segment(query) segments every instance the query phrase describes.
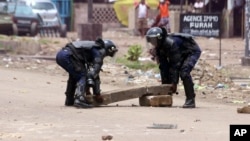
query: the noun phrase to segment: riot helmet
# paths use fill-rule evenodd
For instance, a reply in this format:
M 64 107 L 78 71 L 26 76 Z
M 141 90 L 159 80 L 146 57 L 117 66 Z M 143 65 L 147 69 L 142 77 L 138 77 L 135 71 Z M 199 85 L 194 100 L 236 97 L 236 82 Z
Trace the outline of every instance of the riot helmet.
M 151 43 L 152 45 L 156 47 L 160 45 L 161 41 L 161 40 L 164 36 L 164 30 L 163 32 L 162 28 L 157 27 L 153 27 L 149 29 L 146 34 L 146 38 L 147 42 Z
M 111 40 L 104 40 L 104 47 L 106 51 L 106 55 L 112 57 L 113 57 L 118 50 L 115 45 Z

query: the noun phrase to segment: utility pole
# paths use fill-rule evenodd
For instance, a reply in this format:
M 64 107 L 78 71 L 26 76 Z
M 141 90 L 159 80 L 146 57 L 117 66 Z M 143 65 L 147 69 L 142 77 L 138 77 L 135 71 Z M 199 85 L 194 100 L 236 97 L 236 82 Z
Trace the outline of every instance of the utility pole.
M 98 38 L 96 37 L 101 38 L 102 38 L 102 24 L 100 23 L 94 23 L 97 21 L 94 21 L 93 10 L 93 2 L 94 4 L 93 0 L 88 0 L 88 6 L 86 23 L 80 24 L 78 26 L 77 33 L 78 31 L 78 36 L 80 39 L 81 40 L 95 40 Z
M 183 0 L 180 0 L 180 12 L 182 15 L 183 11 L 183 2 L 184 4 Z
M 245 35 L 246 33 L 245 38 L 245 57 L 249 57 L 249 48 L 250 50 L 249 45 L 250 31 L 250 0 L 246 0 L 245 7 L 245 31 L 246 29 Z
M 93 0 L 88 0 L 88 23 L 93 23 Z
M 213 0 L 209 0 L 209 13 L 211 13 L 212 1 Z
M 242 59 L 242 65 L 249 66 L 250 66 L 250 54 L 249 56 L 250 50 L 250 46 L 249 48 L 250 42 L 249 44 L 250 40 L 249 37 L 250 39 L 250 0 L 245 0 L 245 55 Z

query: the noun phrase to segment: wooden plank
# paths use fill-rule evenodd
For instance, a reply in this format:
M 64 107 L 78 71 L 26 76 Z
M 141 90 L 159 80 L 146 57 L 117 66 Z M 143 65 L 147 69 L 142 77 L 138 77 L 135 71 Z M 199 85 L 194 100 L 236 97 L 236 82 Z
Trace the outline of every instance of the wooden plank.
M 101 104 L 94 101 L 93 95 L 86 96 L 86 99 L 91 102 L 95 105 L 97 106 L 100 105 L 107 105 L 111 103 L 127 100 L 141 97 L 147 95 L 167 95 L 170 91 L 170 89 L 171 85 L 166 84 L 162 85 L 157 85 L 143 86 L 131 88 L 122 89 L 110 91 L 104 92 L 102 94 L 102 98 L 105 100 Z
M 161 85 L 151 85 L 146 87 L 147 90 L 147 94 L 151 94 L 152 92 L 152 95 L 166 95 L 172 92 L 170 91 L 171 85 L 169 84 L 163 84 Z

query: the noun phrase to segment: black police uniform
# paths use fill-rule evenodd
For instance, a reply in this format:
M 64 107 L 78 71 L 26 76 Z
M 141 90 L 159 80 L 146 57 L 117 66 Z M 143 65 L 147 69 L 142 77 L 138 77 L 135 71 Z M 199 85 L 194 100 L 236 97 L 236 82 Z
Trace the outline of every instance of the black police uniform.
M 117 50 L 115 46 L 112 41 L 108 40 L 97 39 L 96 41 L 76 41 L 69 43 L 57 53 L 56 60 L 58 65 L 59 65 L 69 73 L 69 78 L 67 84 L 66 93 L 65 91 L 66 96 L 65 105 L 67 106 L 71 106 L 73 105 L 77 107 L 89 108 L 93 106 L 84 98 L 88 81 L 93 88 L 93 94 L 97 96 L 100 95 L 100 80 L 99 73 L 103 64 L 104 57 L 109 56 L 113 57 Z
M 147 32 L 147 40 L 155 46 L 151 52 L 159 64 L 160 71 L 162 80 L 162 84 L 172 84 L 172 88 L 175 93 L 176 91 L 177 85 L 180 77 L 183 82 L 186 98 L 185 105 L 184 103 L 183 108 L 195 108 L 195 95 L 193 86 L 194 84 L 190 73 L 194 67 L 199 58 L 201 54 L 201 50 L 191 35 L 187 34 L 178 33 L 168 34 L 167 33 L 164 28 L 154 27 Z

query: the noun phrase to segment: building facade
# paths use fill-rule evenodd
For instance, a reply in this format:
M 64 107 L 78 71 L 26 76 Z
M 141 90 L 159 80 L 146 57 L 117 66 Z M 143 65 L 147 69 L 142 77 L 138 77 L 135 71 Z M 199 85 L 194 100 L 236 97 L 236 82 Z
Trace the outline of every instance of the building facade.
M 210 13 L 218 13 L 222 14 L 221 19 L 222 29 L 222 37 L 244 37 L 244 30 L 245 32 L 244 25 L 244 15 L 245 17 L 244 10 L 245 0 L 203 0 L 204 4 L 205 4 L 204 8 L 201 12 Z M 115 3 L 111 3 L 107 0 L 93 0 L 93 22 L 102 24 L 104 30 L 109 28 L 118 27 L 124 27 L 120 22 L 116 16 L 115 9 L 114 11 L 113 4 Z M 77 30 L 77 25 L 88 22 L 88 0 L 74 0 L 73 7 L 73 14 L 72 30 L 75 31 Z M 195 0 L 170 0 L 171 2 L 170 10 L 173 15 L 171 17 L 175 23 L 176 27 L 172 27 L 176 29 L 172 31 L 178 32 L 178 25 L 179 23 L 175 17 L 176 16 L 178 17 L 182 13 L 188 12 L 190 5 L 194 4 Z

